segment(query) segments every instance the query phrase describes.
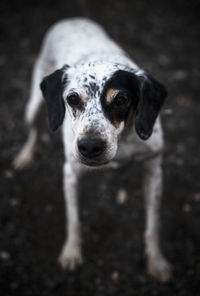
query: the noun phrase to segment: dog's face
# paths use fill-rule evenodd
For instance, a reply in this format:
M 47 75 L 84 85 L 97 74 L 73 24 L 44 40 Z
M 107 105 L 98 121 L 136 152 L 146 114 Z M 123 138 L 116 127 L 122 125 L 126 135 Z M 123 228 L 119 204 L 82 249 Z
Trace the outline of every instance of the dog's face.
M 44 78 L 41 84 L 41 88 L 45 99 L 46 99 L 49 119 L 51 129 L 56 130 L 62 123 L 66 112 L 67 122 L 73 132 L 73 140 L 71 144 L 74 155 L 76 159 L 85 164 L 91 166 L 98 166 L 109 162 L 116 154 L 118 146 L 118 140 L 119 136 L 127 125 L 129 121 L 135 117 L 135 126 L 138 134 L 144 141 L 151 135 L 155 121 L 166 96 L 166 92 L 163 86 L 154 79 L 143 73 L 142 75 L 129 69 L 121 70 L 120 65 L 112 64 L 94 63 L 96 64 L 81 64 L 78 68 L 65 66 L 61 69 Z

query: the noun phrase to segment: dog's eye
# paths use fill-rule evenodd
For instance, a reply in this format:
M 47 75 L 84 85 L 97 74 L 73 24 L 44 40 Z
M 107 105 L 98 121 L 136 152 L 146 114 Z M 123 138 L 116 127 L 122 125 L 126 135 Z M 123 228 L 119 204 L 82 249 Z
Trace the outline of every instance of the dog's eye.
M 78 106 L 80 104 L 81 100 L 78 94 L 74 93 L 75 94 L 72 94 L 67 97 L 67 102 L 68 100 L 69 105 L 74 106 Z
M 129 99 L 125 96 L 121 95 L 117 95 L 114 100 L 114 104 L 117 106 L 121 106 L 127 104 L 128 100 Z

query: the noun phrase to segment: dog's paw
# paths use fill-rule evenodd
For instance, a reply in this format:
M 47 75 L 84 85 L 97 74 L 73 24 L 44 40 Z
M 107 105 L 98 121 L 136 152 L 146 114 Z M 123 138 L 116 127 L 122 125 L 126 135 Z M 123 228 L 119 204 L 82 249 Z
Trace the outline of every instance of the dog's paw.
M 147 269 L 148 267 L 148 274 L 157 280 L 164 283 L 167 282 L 171 279 L 172 275 L 171 266 L 163 256 L 159 256 L 158 258 L 150 259 L 149 258 Z
M 66 246 L 64 246 L 62 251 L 58 259 L 59 264 L 60 264 L 63 269 L 67 269 L 74 270 L 78 265 L 82 264 L 83 261 L 80 247 L 79 246 L 69 245 L 71 244 L 66 244 Z
M 27 167 L 31 164 L 32 160 L 32 156 L 30 154 L 26 153 L 24 153 L 23 151 L 21 152 L 17 155 L 16 156 L 13 161 L 13 166 L 15 170 L 21 170 Z

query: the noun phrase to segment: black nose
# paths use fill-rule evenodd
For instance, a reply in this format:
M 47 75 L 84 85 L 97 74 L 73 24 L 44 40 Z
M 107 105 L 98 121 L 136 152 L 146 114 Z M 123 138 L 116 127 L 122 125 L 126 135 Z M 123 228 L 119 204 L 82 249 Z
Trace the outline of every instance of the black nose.
M 106 147 L 105 141 L 99 138 L 90 138 L 92 139 L 86 138 L 82 138 L 82 139 L 78 141 L 78 147 L 79 151 L 84 157 L 89 158 L 93 158 L 101 155 L 104 151 Z

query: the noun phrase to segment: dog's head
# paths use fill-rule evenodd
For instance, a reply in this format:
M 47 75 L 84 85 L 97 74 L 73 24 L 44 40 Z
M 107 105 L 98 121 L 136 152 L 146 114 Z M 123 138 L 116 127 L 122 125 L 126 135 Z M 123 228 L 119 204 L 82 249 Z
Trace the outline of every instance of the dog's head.
M 116 155 L 118 144 L 118 139 L 123 130 L 128 126 L 131 119 L 135 120 L 135 128 L 138 135 L 142 140 L 146 140 L 151 136 L 154 124 L 167 94 L 165 88 L 157 81 L 143 71 L 137 71 L 116 65 L 97 63 L 80 65 L 76 67 L 65 66 L 44 78 L 41 84 L 41 90 L 46 101 L 50 126 L 51 130 L 55 131 L 62 123 L 67 112 L 66 119 L 69 133 L 73 135 L 72 141 L 70 145 L 75 157 L 81 162 L 90 166 L 98 166 L 109 162 Z

